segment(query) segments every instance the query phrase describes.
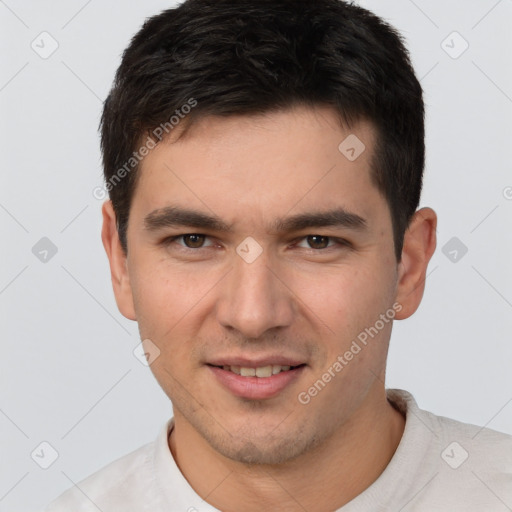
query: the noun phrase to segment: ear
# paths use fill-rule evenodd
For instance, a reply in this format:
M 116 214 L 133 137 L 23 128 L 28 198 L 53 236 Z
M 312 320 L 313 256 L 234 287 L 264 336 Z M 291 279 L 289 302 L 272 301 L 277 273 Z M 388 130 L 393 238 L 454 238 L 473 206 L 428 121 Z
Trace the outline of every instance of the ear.
M 418 308 L 422 299 L 424 291 L 427 267 L 436 247 L 436 235 L 437 217 L 435 212 L 430 208 L 423 208 L 415 212 L 405 233 L 401 261 L 399 265 L 399 270 L 396 301 L 403 307 L 394 317 L 399 320 L 410 317 Z
M 109 260 L 113 290 L 118 308 L 122 315 L 131 320 L 136 320 L 134 304 L 132 292 L 127 266 L 127 258 L 122 248 L 117 229 L 116 216 L 111 201 L 108 200 L 103 203 L 102 210 L 103 223 L 101 235 L 102 241 Z

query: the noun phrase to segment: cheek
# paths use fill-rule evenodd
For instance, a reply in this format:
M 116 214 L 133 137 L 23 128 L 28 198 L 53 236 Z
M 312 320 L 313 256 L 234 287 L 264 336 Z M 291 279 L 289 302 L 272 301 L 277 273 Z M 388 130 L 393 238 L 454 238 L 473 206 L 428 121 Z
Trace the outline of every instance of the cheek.
M 389 271 L 374 264 L 360 267 L 356 269 L 352 267 L 341 268 L 336 271 L 330 271 L 328 279 L 322 281 L 322 286 L 317 282 L 315 287 L 311 281 L 309 288 L 310 291 L 305 301 L 329 329 L 337 349 L 350 343 L 361 331 L 372 326 L 393 304 L 393 283 Z M 384 333 L 387 329 L 381 329 Z
M 138 321 L 146 323 L 150 322 L 153 326 L 168 329 L 174 325 L 197 305 L 211 287 L 208 281 L 202 278 L 200 273 L 194 273 L 176 267 L 172 267 L 164 261 L 148 261 L 147 265 L 139 263 L 135 266 L 136 270 L 131 277 L 131 281 Z
M 151 365 L 151 370 L 161 386 L 169 396 L 175 396 L 180 390 L 186 381 L 184 372 L 188 371 L 193 350 L 192 341 L 194 337 L 192 330 L 197 311 L 194 307 L 198 301 L 197 295 L 192 292 L 194 286 L 190 285 L 184 286 L 180 283 L 187 282 L 190 276 L 185 277 L 176 272 L 172 274 L 155 265 L 146 267 L 140 266 L 131 287 L 134 292 L 134 301 L 139 331 L 141 339 L 149 339 L 159 349 L 159 355 Z
M 141 339 L 149 339 L 159 348 L 161 357 L 151 366 L 158 379 L 168 377 L 161 375 L 162 365 L 176 375 L 180 374 L 189 367 L 189 363 L 193 365 L 197 348 L 194 344 L 207 316 L 211 311 L 216 291 L 213 287 L 220 278 L 213 272 L 191 271 L 187 269 L 181 269 L 175 265 L 171 268 L 167 262 L 161 261 L 135 267 L 137 271 L 133 277 L 132 286 L 139 330 Z

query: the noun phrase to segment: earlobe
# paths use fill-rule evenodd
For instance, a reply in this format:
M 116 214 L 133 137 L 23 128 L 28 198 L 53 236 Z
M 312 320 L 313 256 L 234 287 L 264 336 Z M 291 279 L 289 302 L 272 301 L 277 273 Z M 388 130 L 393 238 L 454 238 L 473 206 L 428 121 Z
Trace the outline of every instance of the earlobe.
M 437 217 L 435 212 L 430 208 L 422 208 L 415 213 L 405 233 L 402 254 L 402 259 L 399 265 L 397 291 L 397 300 L 402 306 L 401 311 L 396 315 L 395 319 L 404 319 L 410 317 L 418 308 L 424 293 L 426 275 L 428 264 L 436 248 L 436 235 Z
M 117 229 L 116 217 L 111 200 L 106 200 L 102 207 L 103 226 L 101 234 L 102 242 L 108 257 L 114 294 L 119 311 L 127 318 L 131 320 L 136 320 L 133 297 L 127 265 L 127 258 L 122 248 Z

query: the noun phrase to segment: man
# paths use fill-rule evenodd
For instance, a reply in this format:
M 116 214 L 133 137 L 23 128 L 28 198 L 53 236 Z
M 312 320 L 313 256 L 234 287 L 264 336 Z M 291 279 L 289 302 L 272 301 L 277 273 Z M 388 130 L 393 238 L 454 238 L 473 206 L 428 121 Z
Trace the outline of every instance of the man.
M 409 392 L 385 389 L 385 366 L 393 321 L 408 318 L 418 309 L 424 290 L 427 266 L 435 248 L 436 213 L 429 208 L 418 209 L 424 163 L 423 95 L 398 33 L 368 11 L 339 0 L 189 0 L 146 21 L 125 52 L 102 116 L 102 146 L 106 184 L 111 199 L 104 204 L 102 239 L 108 256 L 117 305 L 124 316 L 137 322 L 151 369 L 172 403 L 174 414 L 156 441 L 100 470 L 51 504 L 48 511 L 258 511 L 262 509 L 285 511 L 500 511 L 512 506 L 512 437 L 421 411 Z

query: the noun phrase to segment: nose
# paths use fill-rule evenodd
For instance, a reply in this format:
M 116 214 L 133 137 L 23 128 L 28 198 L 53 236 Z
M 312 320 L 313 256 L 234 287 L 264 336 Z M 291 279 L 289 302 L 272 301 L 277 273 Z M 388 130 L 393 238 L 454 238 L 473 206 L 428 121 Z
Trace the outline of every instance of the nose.
M 217 303 L 216 313 L 218 322 L 224 327 L 235 329 L 248 339 L 258 339 L 268 330 L 291 325 L 295 309 L 294 307 L 293 294 L 286 283 L 286 279 L 281 268 L 264 252 L 254 261 L 250 264 L 236 254 L 234 258 L 234 268 L 226 275 L 227 282 Z

